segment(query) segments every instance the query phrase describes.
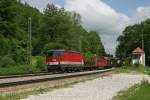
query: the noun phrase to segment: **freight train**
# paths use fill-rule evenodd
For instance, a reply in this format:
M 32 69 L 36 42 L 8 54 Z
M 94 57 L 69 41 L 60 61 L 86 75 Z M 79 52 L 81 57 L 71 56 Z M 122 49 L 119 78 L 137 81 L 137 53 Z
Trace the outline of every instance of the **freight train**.
M 47 50 L 46 55 L 46 60 L 48 71 L 51 72 L 58 71 L 63 72 L 74 71 L 89 70 L 100 69 L 104 68 L 108 68 L 113 67 L 112 59 L 111 57 L 107 57 L 101 56 L 102 57 L 97 56 L 94 60 L 90 61 L 86 61 L 86 59 L 82 53 L 75 52 L 71 51 L 63 50 Z

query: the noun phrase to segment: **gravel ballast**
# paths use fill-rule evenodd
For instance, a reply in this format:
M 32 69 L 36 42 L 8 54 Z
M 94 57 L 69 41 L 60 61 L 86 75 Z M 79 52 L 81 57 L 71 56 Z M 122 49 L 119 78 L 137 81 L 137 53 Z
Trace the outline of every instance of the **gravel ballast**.
M 30 96 L 26 99 L 23 100 L 111 100 L 113 96 L 117 95 L 117 91 L 118 92 L 121 90 L 127 89 L 135 84 L 140 83 L 144 78 L 145 77 L 149 78 L 148 77 L 141 74 L 111 74 L 113 75 L 98 78 L 93 80 L 88 81 L 79 83 L 75 85 L 71 86 L 68 88 L 64 88 L 56 90 L 35 96 Z

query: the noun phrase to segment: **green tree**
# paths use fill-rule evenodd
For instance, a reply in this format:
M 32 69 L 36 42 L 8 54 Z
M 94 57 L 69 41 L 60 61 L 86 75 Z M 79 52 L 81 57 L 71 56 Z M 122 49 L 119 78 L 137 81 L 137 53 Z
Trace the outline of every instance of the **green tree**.
M 150 21 L 149 19 L 145 21 L 140 23 L 141 24 L 134 24 L 136 25 L 125 27 L 127 28 L 123 31 L 122 35 L 119 36 L 118 40 L 119 44 L 116 51 L 116 55 L 120 58 L 123 59 L 127 59 L 125 58 L 131 57 L 132 53 L 133 50 L 138 47 L 142 48 L 142 35 L 143 33 L 144 43 L 144 50 L 146 54 L 146 64 L 149 65 L 150 65 L 150 60 L 149 55 L 150 57 L 150 50 L 149 52 L 150 46 L 149 48 L 150 41 L 149 43 L 150 33 Z
M 48 5 L 44 12 L 43 24 L 40 31 L 41 31 L 41 36 L 42 46 L 49 44 L 50 43 L 59 44 L 63 44 L 62 47 L 64 49 L 76 50 L 77 52 L 79 43 L 79 38 L 78 38 L 80 35 L 81 34 L 79 26 L 80 27 L 81 27 L 79 21 L 77 21 L 78 19 L 77 14 L 71 13 L 66 11 L 62 8 L 60 9 L 56 7 L 53 5 Z M 48 47 L 51 48 L 53 47 Z M 44 47 L 40 47 L 42 48 Z
M 88 33 L 87 32 L 85 36 L 86 40 L 85 42 L 84 40 L 85 46 L 84 44 L 85 48 L 84 46 L 85 50 L 85 52 L 89 52 L 89 51 L 93 54 L 99 55 L 100 56 L 105 55 L 105 52 L 104 47 L 101 41 L 101 39 L 98 33 L 94 31 L 92 31 Z
M 1 47 L 0 52 L 1 50 L 0 57 L 3 58 L 8 58 L 13 60 L 17 63 L 15 64 L 22 64 L 26 62 L 27 44 L 27 34 L 28 36 L 27 29 L 27 25 L 28 17 L 32 17 L 34 23 L 32 23 L 33 35 L 33 47 L 38 43 L 36 38 L 38 35 L 38 27 L 40 24 L 39 20 L 40 20 L 39 16 L 42 15 L 37 9 L 33 8 L 30 6 L 26 4 L 22 4 L 21 2 L 17 2 L 17 0 L 1 0 L 0 3 L 0 36 L 1 40 L 0 47 Z M 3 63 L 3 61 L 0 61 L 1 62 Z M 8 57 L 5 57 L 6 55 Z M 3 65 L 5 64 L 0 64 Z
M 14 17 L 15 19 L 16 14 L 16 10 L 15 6 L 16 0 L 1 0 L 0 3 L 0 33 L 4 35 L 6 37 L 10 36 L 14 36 L 16 31 L 16 27 Z

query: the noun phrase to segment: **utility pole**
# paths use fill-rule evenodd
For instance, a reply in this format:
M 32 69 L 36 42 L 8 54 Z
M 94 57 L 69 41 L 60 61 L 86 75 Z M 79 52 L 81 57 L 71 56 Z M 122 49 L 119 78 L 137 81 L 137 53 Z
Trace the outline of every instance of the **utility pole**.
M 143 25 L 142 30 L 142 48 L 144 53 L 142 55 L 142 62 L 145 67 L 145 53 L 144 49 L 145 51 L 144 44 L 144 22 L 143 24 L 142 27 Z
M 142 28 L 142 46 L 143 52 L 145 48 L 144 47 L 144 29 L 145 23 L 143 23 Z M 145 18 L 148 19 L 148 18 L 145 14 Z
M 81 37 L 80 35 L 79 44 L 79 50 L 81 54 L 82 51 L 82 42 Z
M 142 30 L 142 48 L 144 52 L 144 39 L 143 28 Z
M 81 54 L 82 52 L 82 42 L 83 36 L 82 38 L 82 34 L 81 32 L 79 39 L 79 50 Z
M 28 60 L 27 58 L 28 62 L 28 64 L 32 64 L 32 20 L 30 16 L 28 19 L 28 41 L 27 45 L 28 43 L 27 47 L 28 45 L 27 50 L 28 48 L 27 52 L 28 58 L 27 56 Z

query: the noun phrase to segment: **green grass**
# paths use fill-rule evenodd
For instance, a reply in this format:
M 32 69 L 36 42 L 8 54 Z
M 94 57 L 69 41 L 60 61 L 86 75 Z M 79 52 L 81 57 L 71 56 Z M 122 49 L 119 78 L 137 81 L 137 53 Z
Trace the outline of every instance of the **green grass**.
M 5 67 L 3 68 L 2 66 L 0 69 L 0 75 L 8 75 L 12 74 L 10 75 L 15 74 L 15 75 L 18 74 L 24 74 L 33 73 L 37 73 L 42 72 L 40 69 L 35 66 L 29 65 L 19 65 L 21 66 L 17 65 L 19 66 Z
M 135 84 L 137 85 L 133 86 L 127 90 L 119 92 L 118 95 L 113 98 L 113 100 L 150 100 L 150 83 L 146 82 L 148 81 L 144 81 L 140 84 Z
M 32 65 L 26 65 L 28 64 L 24 65 L 20 65 L 12 66 L 11 65 L 7 67 L 0 67 L 0 75 L 9 75 L 12 74 L 10 75 L 14 74 L 16 75 L 17 74 L 27 74 L 38 73 L 47 71 L 47 68 L 45 67 L 47 67 L 45 63 L 45 58 L 40 56 L 35 56 L 33 57 L 32 58 Z
M 36 89 L 29 91 L 20 92 L 12 93 L 1 93 L 0 96 L 0 100 L 18 100 L 28 97 L 30 95 L 32 95 L 41 94 L 45 92 L 50 91 L 48 88 L 38 88 L 40 89 Z
M 125 67 L 120 67 L 115 69 L 115 72 L 118 73 L 127 73 L 134 72 L 139 73 L 150 74 L 150 67 L 138 66 L 139 67 L 133 66 L 123 66 Z

